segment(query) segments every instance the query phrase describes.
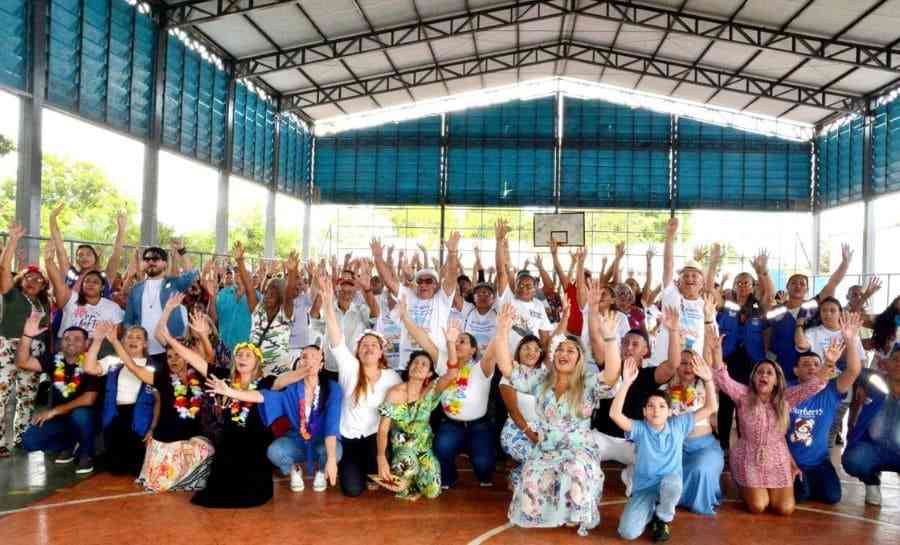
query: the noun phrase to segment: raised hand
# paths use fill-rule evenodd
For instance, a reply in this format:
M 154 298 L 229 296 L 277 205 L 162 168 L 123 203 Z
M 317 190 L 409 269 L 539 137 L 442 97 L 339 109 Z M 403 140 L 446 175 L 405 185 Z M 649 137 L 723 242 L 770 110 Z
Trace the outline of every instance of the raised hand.
M 571 305 L 566 295 L 561 298 L 561 304 L 560 317 L 559 324 L 568 324 L 569 319 L 571 312 Z
M 717 242 L 713 243 L 710 249 L 710 260 L 717 263 L 721 260 L 722 254 L 722 249 L 720 244 Z
M 331 278 L 325 270 L 324 267 L 320 267 L 314 278 L 319 294 L 322 298 L 323 305 L 329 305 L 333 304 L 334 296 L 334 288 L 331 282 Z
M 459 320 L 453 319 L 455 320 L 450 320 L 448 327 L 444 329 L 445 337 L 448 343 L 455 343 L 461 335 L 462 331 L 462 325 Z
M 752 267 L 758 274 L 768 270 L 768 266 L 769 254 L 766 249 L 761 249 L 757 255 L 756 255 L 751 263 Z
M 828 362 L 834 363 L 838 361 L 843 353 L 844 349 L 846 345 L 843 339 L 839 338 L 834 338 L 830 344 L 826 349 L 824 356 L 825 361 Z
M 849 244 L 844 243 L 842 246 L 842 262 L 848 265 L 851 261 L 854 253 Z
M 298 271 L 300 262 L 299 255 L 296 250 L 292 250 L 285 261 L 285 268 L 289 271 Z
M 616 336 L 617 322 L 617 317 L 615 311 L 609 310 L 605 312 L 601 312 L 598 318 L 598 326 L 601 334 L 604 339 L 612 338 Z
M 175 293 L 166 303 L 164 307 L 164 313 L 169 314 L 176 308 L 181 305 L 185 297 L 185 293 Z
M 210 325 L 206 315 L 198 308 L 196 308 L 191 312 L 189 328 L 199 335 L 205 337 L 209 335 L 210 331 Z
M 210 396 L 215 395 L 228 396 L 230 389 L 225 381 L 211 374 L 206 378 L 206 385 L 209 390 Z
M 458 252 L 459 245 L 461 238 L 461 234 L 457 231 L 453 231 L 445 242 L 445 246 L 448 252 L 453 253 Z
M 510 304 L 504 304 L 501 308 L 497 318 L 497 329 L 508 332 L 511 328 L 516 316 L 516 312 L 514 306 Z
M 551 254 L 552 255 L 556 255 L 558 252 L 558 248 L 559 250 L 560 243 L 551 237 L 549 241 L 549 250 Z
M 539 270 L 543 270 L 543 264 L 542 257 L 539 253 L 534 256 L 534 261 L 536 266 Z
M 677 232 L 679 226 L 679 222 L 677 217 L 671 217 L 668 221 L 666 225 L 666 233 L 667 237 L 674 237 Z
M 408 311 L 408 307 L 405 296 L 401 296 L 397 302 L 394 308 L 401 319 L 409 317 Z
M 704 303 L 704 313 L 705 321 L 711 321 L 715 319 L 717 310 L 717 300 L 716 296 L 711 293 L 706 293 L 703 295 Z
M 383 247 L 380 239 L 376 238 L 372 238 L 369 245 L 372 253 L 372 256 L 377 259 L 383 257 Z
M 47 331 L 48 327 L 40 327 L 40 322 L 44 316 L 42 313 L 32 312 L 26 321 L 23 330 L 23 335 L 30 337 L 36 337 Z
M 704 261 L 705 257 L 706 257 L 707 251 L 703 246 L 695 247 L 693 254 L 693 260 L 699 263 Z
M 662 320 L 661 321 L 664 327 L 665 327 L 670 331 L 679 331 L 681 326 L 680 317 L 680 312 L 677 307 L 667 306 L 663 310 Z
M 615 257 L 616 259 L 620 259 L 624 257 L 625 253 L 625 243 L 623 242 L 619 242 L 615 247 Z
M 705 381 L 711 381 L 713 373 L 710 367 L 699 354 L 695 353 L 694 352 L 692 362 L 692 368 L 695 375 Z
M 120 210 L 117 214 L 116 219 L 117 227 L 120 232 L 124 232 L 127 228 L 128 216 L 126 210 Z
M 52 209 L 49 215 L 49 221 L 56 221 L 61 213 L 65 206 L 65 202 L 60 202 L 57 206 Z
M 724 335 L 716 335 L 713 326 L 706 330 L 706 335 L 709 336 L 709 343 L 713 358 L 711 364 L 714 369 L 720 368 L 724 363 L 722 347 Z
M 372 266 L 368 260 L 360 260 L 357 264 L 355 271 L 355 276 L 354 280 L 358 288 L 364 291 L 369 291 L 371 288 Z
M 8 230 L 9 244 L 14 246 L 25 234 L 25 230 L 19 223 L 14 223 L 9 226 Z
M 635 382 L 639 372 L 639 366 L 634 358 L 628 357 L 623 363 L 622 377 L 625 385 L 629 386 Z
M 859 337 L 859 331 L 862 326 L 862 321 L 860 313 L 843 311 L 842 315 L 839 318 L 839 322 L 844 340 L 849 344 L 855 342 Z
M 647 250 L 646 255 L 646 260 L 647 264 L 653 263 L 652 262 L 653 258 L 655 255 L 655 251 L 653 247 L 649 247 Z
M 869 298 L 870 297 L 880 290 L 882 286 L 882 282 L 876 275 L 870 278 L 864 293 L 864 297 Z
M 509 232 L 509 226 L 507 221 L 501 218 L 497 220 L 495 227 L 495 236 L 497 241 L 501 241 L 506 239 Z
M 232 252 L 232 257 L 238 262 L 242 262 L 245 257 L 245 251 L 243 245 L 240 241 L 235 241 Z

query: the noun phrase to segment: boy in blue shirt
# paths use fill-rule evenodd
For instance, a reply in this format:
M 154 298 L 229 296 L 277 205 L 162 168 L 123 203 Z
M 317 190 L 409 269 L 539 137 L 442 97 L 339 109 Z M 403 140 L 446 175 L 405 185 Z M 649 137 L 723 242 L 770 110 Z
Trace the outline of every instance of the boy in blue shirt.
M 839 319 L 843 339 L 833 341 L 824 354 L 825 362 L 816 352 L 808 351 L 799 354 L 795 371 L 799 383 L 803 383 L 823 375 L 825 380 L 832 376 L 843 351 L 847 346 L 847 367 L 839 376 L 830 380 L 827 386 L 812 397 L 796 405 L 790 410 L 787 443 L 792 456 L 801 473 L 794 481 L 795 498 L 797 502 L 813 500 L 829 504 L 839 503 L 841 496 L 841 488 L 839 479 L 828 453 L 828 436 L 842 399 L 852 388 L 863 366 L 856 347 L 861 321 L 859 314 L 845 312 Z
M 620 520 L 618 531 L 621 537 L 630 540 L 638 538 L 650 523 L 654 542 L 668 541 L 670 534 L 670 527 L 682 490 L 682 457 L 684 441 L 693 429 L 695 420 L 707 419 L 717 411 L 716 392 L 711 369 L 698 355 L 693 362 L 694 374 L 703 380 L 705 391 L 705 405 L 695 412 L 670 418 L 671 410 L 667 393 L 660 391 L 653 392 L 648 396 L 643 409 L 644 420 L 633 420 L 625 416 L 622 411 L 628 390 L 638 376 L 638 364 L 632 359 L 626 360 L 623 371 L 623 385 L 616 394 L 609 415 L 615 423 L 626 432 L 626 438 L 635 443 L 636 457 L 632 492 Z

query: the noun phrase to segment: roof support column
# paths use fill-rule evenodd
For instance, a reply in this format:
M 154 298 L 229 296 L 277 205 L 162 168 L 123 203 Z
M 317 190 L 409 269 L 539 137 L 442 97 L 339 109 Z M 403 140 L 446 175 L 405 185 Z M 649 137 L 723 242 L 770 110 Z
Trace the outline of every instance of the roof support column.
M 280 160 L 280 139 L 281 117 L 276 114 L 275 121 L 272 179 L 268 187 L 265 233 L 265 245 L 264 247 L 265 257 L 271 259 L 275 257 L 276 219 L 276 191 L 277 185 L 278 167 Z
M 812 233 L 812 259 L 813 263 L 812 272 L 814 278 L 820 274 L 821 266 L 821 250 L 820 246 L 821 242 L 821 211 L 816 210 L 813 212 Z M 815 285 L 810 287 L 815 290 Z
M 863 188 L 864 208 L 862 270 L 863 275 L 875 274 L 875 257 L 876 245 L 875 216 L 872 187 L 873 177 L 873 160 L 872 138 L 874 118 L 871 112 L 867 107 L 863 135 Z
M 304 261 L 308 261 L 310 253 L 311 212 L 313 204 L 314 180 L 314 170 L 315 144 L 316 140 L 313 136 L 311 139 L 311 148 L 309 156 L 309 180 L 307 180 L 302 237 L 302 256 Z M 313 131 L 312 125 L 310 125 L 310 132 Z
M 150 136 L 145 146 L 144 154 L 142 200 L 141 207 L 141 245 L 150 246 L 158 244 L 158 197 L 159 175 L 159 159 L 161 144 L 162 122 L 164 102 L 166 58 L 166 52 L 168 33 L 160 29 L 157 34 L 154 68 L 153 116 L 151 121 Z
M 441 146 L 440 165 L 438 182 L 439 186 L 440 220 L 438 259 L 442 265 L 444 261 L 444 243 L 446 239 L 445 232 L 446 194 L 447 196 L 447 170 L 449 150 L 448 149 L 448 135 L 447 137 L 448 126 L 447 113 L 441 114 Z M 428 267 L 427 262 L 423 266 Z
M 16 204 L 15 214 L 16 222 L 24 228 L 27 235 L 36 238 L 26 239 L 26 258 L 28 262 L 36 262 L 39 255 L 40 218 L 42 189 L 42 112 L 46 83 L 47 5 L 46 0 L 34 0 L 30 7 L 31 42 L 30 77 L 31 97 L 20 98 L 20 113 L 17 148 L 19 156 L 17 173 Z
M 232 68 L 229 72 L 229 78 L 225 116 L 226 122 L 225 154 L 223 166 L 219 171 L 217 194 L 217 206 L 215 230 L 216 240 L 215 252 L 220 255 L 228 254 L 229 239 L 228 235 L 230 176 L 232 168 L 233 150 L 235 81 Z

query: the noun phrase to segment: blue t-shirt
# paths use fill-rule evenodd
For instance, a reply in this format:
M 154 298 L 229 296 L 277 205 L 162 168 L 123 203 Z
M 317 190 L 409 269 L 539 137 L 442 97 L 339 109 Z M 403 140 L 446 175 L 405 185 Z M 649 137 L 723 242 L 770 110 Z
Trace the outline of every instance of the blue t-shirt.
M 799 467 L 806 468 L 818 465 L 828 457 L 828 436 L 839 405 L 843 396 L 837 389 L 837 381 L 834 379 L 829 381 L 826 387 L 813 396 L 791 408 L 789 415 L 789 426 L 787 436 L 787 440 L 790 452 Z
M 219 291 L 216 301 L 216 310 L 218 317 L 218 325 L 220 338 L 231 352 L 238 343 L 247 342 L 250 336 L 251 322 L 251 313 L 248 305 L 246 293 L 242 295 L 239 300 L 235 298 L 235 287 L 226 287 Z
M 669 418 L 663 430 L 658 432 L 652 428 L 643 420 L 632 420 L 632 430 L 626 434 L 626 438 L 634 442 L 636 449 L 636 459 L 633 486 L 634 492 L 657 486 L 665 476 L 675 472 L 681 473 L 682 469 L 683 447 L 684 441 L 694 428 L 694 413 L 689 413 Z

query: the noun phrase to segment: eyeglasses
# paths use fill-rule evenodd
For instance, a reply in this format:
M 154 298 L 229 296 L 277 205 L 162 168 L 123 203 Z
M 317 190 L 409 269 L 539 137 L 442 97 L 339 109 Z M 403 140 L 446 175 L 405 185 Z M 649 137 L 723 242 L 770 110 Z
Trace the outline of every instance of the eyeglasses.
M 434 278 L 428 277 L 424 277 L 416 280 L 416 283 L 421 285 L 423 284 L 427 285 L 434 284 L 435 282 Z
M 163 259 L 159 256 L 145 256 L 143 259 L 144 262 L 162 261 Z

